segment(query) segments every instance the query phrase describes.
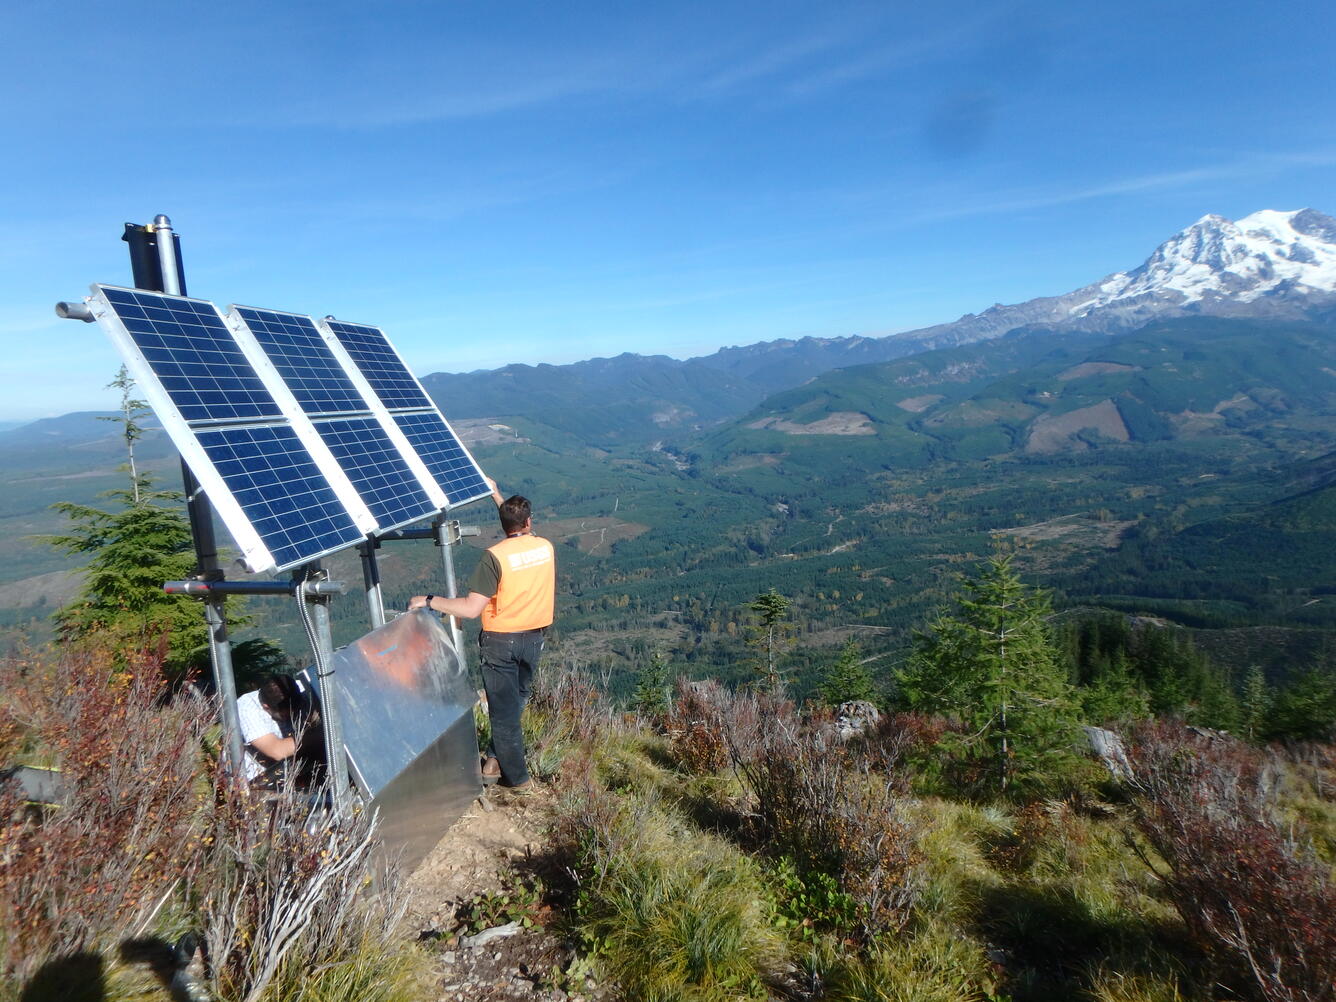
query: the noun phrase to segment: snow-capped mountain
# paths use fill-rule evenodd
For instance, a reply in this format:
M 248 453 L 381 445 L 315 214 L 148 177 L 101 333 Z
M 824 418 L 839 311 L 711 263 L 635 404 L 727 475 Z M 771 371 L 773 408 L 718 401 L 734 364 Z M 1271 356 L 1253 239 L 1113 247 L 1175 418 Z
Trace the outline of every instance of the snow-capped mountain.
M 1047 326 L 1112 332 L 1132 328 L 1160 319 L 1196 314 L 1284 318 L 1305 316 L 1336 305 L 1336 220 L 1312 209 L 1290 211 L 1260 210 L 1235 222 L 1218 215 L 1207 215 L 1166 241 L 1138 268 L 1108 276 L 1101 281 L 1061 296 L 1040 298 L 1016 305 L 996 305 L 978 315 L 968 314 L 957 321 L 896 335 L 891 340 L 915 342 L 917 350 L 994 338 L 1020 327 Z
M 1154 294 L 1180 295 L 1182 305 L 1214 297 L 1228 297 L 1243 303 L 1295 289 L 1317 292 L 1336 292 L 1336 220 L 1309 209 L 1290 212 L 1262 210 L 1235 222 L 1210 214 L 1161 245 L 1144 265 L 1130 273 L 1117 273 L 1099 284 L 1097 296 L 1073 308 L 1077 316 L 1117 302 Z

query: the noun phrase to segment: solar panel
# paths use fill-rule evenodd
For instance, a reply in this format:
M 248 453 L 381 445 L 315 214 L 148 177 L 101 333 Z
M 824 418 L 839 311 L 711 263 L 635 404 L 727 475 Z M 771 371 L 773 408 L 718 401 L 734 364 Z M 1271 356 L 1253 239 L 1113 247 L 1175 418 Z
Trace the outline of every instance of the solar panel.
M 486 483 L 472 458 L 448 424 L 435 410 L 426 412 L 392 414 L 395 421 L 424 462 L 448 497 L 472 500 L 490 495 L 491 489 Z
M 266 545 L 277 569 L 296 565 L 360 542 L 363 535 L 291 426 L 277 425 L 197 432 L 198 440 L 226 483 L 245 516 Z
M 209 497 L 252 571 L 289 568 L 358 543 L 374 523 L 326 446 L 282 387 L 268 386 L 236 340 L 215 305 L 207 301 L 94 284 L 88 307 L 116 344 L 138 386 Z
M 385 407 L 391 410 L 413 408 L 432 408 L 434 404 L 380 329 L 376 327 L 327 319 L 323 323 L 336 336 Z
M 233 337 L 213 303 L 122 288 L 97 286 L 105 293 L 106 299 L 183 419 L 187 421 L 258 419 L 280 419 L 280 408 Z
M 235 334 L 244 347 L 252 340 L 274 371 L 269 377 L 280 379 L 314 427 L 376 521 L 378 533 L 427 519 L 446 505 L 440 490 L 426 491 L 422 483 L 432 484 L 428 470 L 413 454 L 413 450 L 382 407 L 374 410 L 309 316 L 238 306 L 232 308 Z
M 433 503 L 399 450 L 392 442 L 375 417 L 365 416 L 315 422 L 316 430 L 340 464 L 383 531 L 423 520 L 435 514 L 441 506 Z
M 381 330 L 373 326 L 326 319 L 321 322 L 328 333 L 328 342 L 345 356 L 364 384 L 364 392 L 371 394 L 382 404 L 446 496 L 451 507 L 489 496 L 491 492 L 479 466 Z
M 332 352 L 309 316 L 237 306 L 232 308 L 243 320 L 303 410 L 312 417 L 322 413 L 366 413 L 368 405 Z

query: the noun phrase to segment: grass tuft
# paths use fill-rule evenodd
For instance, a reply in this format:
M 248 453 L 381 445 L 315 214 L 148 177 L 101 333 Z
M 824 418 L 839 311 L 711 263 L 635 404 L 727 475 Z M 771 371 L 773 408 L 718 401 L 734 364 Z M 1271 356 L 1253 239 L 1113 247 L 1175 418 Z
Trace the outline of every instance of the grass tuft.
M 765 983 L 773 978 L 786 957 L 785 938 L 776 925 L 762 875 L 751 859 L 723 839 L 699 831 L 656 798 L 633 793 L 620 798 L 592 786 L 569 793 L 558 806 L 557 832 L 578 882 L 574 912 L 585 949 L 595 957 L 602 975 L 615 981 L 627 996 L 652 1002 L 679 1000 L 703 1002 L 765 997 Z

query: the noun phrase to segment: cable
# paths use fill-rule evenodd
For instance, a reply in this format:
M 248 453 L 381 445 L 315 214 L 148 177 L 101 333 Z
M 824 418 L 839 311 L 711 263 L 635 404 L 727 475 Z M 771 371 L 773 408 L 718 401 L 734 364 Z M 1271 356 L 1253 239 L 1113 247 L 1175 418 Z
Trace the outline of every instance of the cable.
M 315 665 L 315 674 L 318 679 L 323 679 L 333 674 L 327 668 L 311 617 L 305 593 L 305 585 L 310 579 L 310 565 L 303 567 L 304 576 L 298 583 L 296 593 L 299 615 L 312 651 Z

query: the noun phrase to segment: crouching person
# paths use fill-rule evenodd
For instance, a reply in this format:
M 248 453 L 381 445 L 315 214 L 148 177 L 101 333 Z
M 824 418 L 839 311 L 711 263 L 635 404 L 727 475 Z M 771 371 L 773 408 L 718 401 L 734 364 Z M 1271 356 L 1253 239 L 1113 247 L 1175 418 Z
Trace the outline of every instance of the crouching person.
M 290 675 L 276 674 L 266 678 L 258 689 L 238 697 L 237 706 L 244 753 L 245 777 L 251 785 L 273 788 L 281 777 L 286 763 L 296 764 L 304 776 L 310 772 L 314 763 L 324 761 L 323 733 L 318 710 L 312 709 L 310 695 L 299 680 Z

